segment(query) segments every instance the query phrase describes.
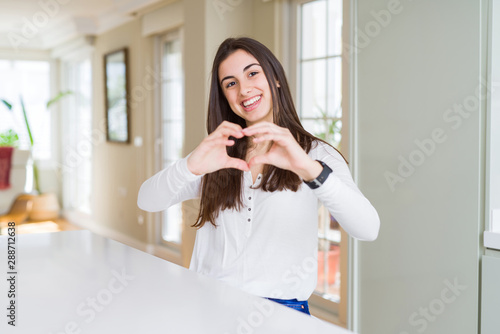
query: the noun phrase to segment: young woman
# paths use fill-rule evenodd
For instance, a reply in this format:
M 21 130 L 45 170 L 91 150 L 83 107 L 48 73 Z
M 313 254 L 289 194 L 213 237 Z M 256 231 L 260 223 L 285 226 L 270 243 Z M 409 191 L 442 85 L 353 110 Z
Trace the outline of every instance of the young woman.
M 139 191 L 138 204 L 141 209 L 154 212 L 164 210 L 177 202 L 200 197 L 200 209 L 198 218 L 194 225 L 198 228 L 190 268 L 199 273 L 219 279 L 253 294 L 270 299 L 309 314 L 307 301 L 317 284 L 318 200 L 322 202 L 347 233 L 360 240 L 373 240 L 377 237 L 380 223 L 377 212 L 355 185 L 343 156 L 331 146 L 304 130 L 297 115 L 282 66 L 269 49 L 251 38 L 229 38 L 220 45 L 213 63 L 207 122 L 208 135 L 192 153 L 146 180 Z

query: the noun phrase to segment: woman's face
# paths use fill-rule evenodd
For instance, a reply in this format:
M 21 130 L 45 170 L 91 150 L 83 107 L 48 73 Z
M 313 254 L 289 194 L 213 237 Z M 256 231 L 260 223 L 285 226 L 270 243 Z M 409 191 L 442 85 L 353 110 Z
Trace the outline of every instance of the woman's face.
M 234 52 L 221 63 L 218 70 L 219 83 L 230 106 L 233 112 L 244 119 L 248 126 L 264 121 L 273 122 L 273 112 L 272 97 L 270 87 L 262 68 L 257 60 L 250 54 L 243 50 L 238 50 Z

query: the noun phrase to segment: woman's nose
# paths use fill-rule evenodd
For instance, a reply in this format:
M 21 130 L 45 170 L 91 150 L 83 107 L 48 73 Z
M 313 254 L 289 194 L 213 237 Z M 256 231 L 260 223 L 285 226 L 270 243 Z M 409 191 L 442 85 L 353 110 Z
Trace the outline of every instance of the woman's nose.
M 252 90 L 251 86 L 243 84 L 241 84 L 240 87 L 240 94 L 243 96 L 249 95 L 250 94 Z

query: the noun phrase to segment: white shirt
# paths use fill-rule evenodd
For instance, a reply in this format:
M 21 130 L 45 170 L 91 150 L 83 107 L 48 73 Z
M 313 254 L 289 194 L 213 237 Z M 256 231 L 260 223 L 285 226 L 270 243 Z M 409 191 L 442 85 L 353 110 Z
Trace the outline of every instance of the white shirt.
M 288 190 L 271 192 L 265 192 L 260 189 L 252 189 L 252 176 L 250 171 L 244 172 L 243 201 L 244 206 L 240 211 L 232 210 L 222 211 L 216 220 L 217 228 L 208 222 L 197 231 L 190 269 L 202 274 L 224 281 L 245 291 L 262 297 L 307 300 L 313 292 L 317 284 L 318 211 L 318 200 L 322 202 L 347 233 L 358 239 L 371 241 L 377 238 L 380 222 L 377 212 L 371 204 L 363 195 L 353 181 L 347 165 L 341 155 L 331 147 L 319 141 L 309 152 L 309 157 L 325 162 L 333 171 L 322 186 L 313 190 L 303 183 L 297 192 Z M 194 175 L 187 169 L 187 157 L 176 162 L 144 182 L 139 192 L 138 205 L 141 209 L 154 212 L 164 210 L 178 202 L 199 197 L 201 176 Z M 254 186 L 259 185 L 263 175 L 259 175 Z

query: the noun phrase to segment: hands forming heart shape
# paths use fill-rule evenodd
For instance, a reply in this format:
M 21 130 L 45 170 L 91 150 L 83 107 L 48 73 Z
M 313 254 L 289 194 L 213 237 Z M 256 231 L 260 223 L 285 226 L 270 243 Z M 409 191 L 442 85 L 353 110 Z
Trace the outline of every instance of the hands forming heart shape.
M 187 163 L 188 168 L 193 174 L 200 175 L 213 172 L 225 168 L 234 168 L 249 172 L 251 166 L 262 164 L 269 164 L 284 169 L 292 171 L 305 180 L 312 180 L 321 172 L 322 168 L 318 162 L 311 159 L 298 143 L 287 128 L 283 128 L 269 122 L 264 122 L 258 123 L 244 129 L 240 125 L 224 121 L 210 135 L 205 138 L 191 154 L 188 158 Z M 240 139 L 246 136 L 255 136 L 252 141 L 257 144 L 267 141 L 273 141 L 271 148 L 265 153 L 254 156 L 247 162 L 241 159 L 231 157 L 227 155 L 226 146 L 232 146 L 235 142 L 229 139 L 230 136 Z

